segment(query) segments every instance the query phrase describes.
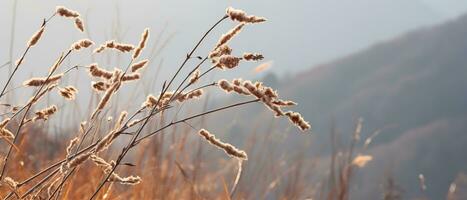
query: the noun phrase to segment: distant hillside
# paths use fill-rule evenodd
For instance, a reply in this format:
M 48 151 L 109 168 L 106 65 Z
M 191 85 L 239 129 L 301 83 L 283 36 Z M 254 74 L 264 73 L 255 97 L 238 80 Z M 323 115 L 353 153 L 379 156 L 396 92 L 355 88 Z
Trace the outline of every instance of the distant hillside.
M 415 31 L 386 42 L 375 45 L 363 51 L 333 62 L 316 67 L 288 81 L 278 90 L 300 102 L 299 110 L 312 122 L 316 141 L 328 141 L 331 119 L 335 119 L 338 128 L 344 133 L 350 133 L 357 117 L 364 117 L 364 135 L 368 136 L 374 130 L 387 127 L 375 140 L 375 146 L 372 150 L 377 158 L 374 166 L 379 166 L 369 174 L 364 172 L 367 181 L 369 176 L 373 180 L 383 176 L 384 163 L 398 162 L 393 170 L 396 178 L 400 178 L 403 186 L 417 190 L 417 173 L 424 173 L 430 183 L 434 186 L 428 190 L 428 194 L 436 200 L 444 196 L 450 183 L 459 171 L 467 171 L 467 161 L 463 153 L 467 148 L 467 15 L 444 24 Z M 372 185 L 372 189 L 378 189 L 373 182 L 363 182 L 367 186 Z

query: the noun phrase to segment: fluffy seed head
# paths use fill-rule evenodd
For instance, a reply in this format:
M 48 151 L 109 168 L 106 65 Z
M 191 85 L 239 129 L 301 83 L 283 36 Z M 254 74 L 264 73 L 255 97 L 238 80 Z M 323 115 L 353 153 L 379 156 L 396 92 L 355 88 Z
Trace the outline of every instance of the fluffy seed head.
M 58 75 L 51 76 L 47 79 L 48 78 L 32 78 L 28 80 L 23 83 L 24 86 L 33 86 L 37 87 L 45 84 L 54 83 L 61 79 L 63 75 L 64 74 L 56 74 Z
M 226 13 L 228 17 L 229 16 L 231 20 L 240 22 L 245 23 L 259 23 L 264 22 L 267 20 L 263 17 L 259 17 L 252 15 L 247 15 L 243 10 L 235 9 L 231 7 L 229 7 L 226 9 Z
M 132 81 L 140 79 L 140 74 L 135 72 L 135 73 L 130 74 L 126 75 L 125 74 L 122 78 L 122 81 L 126 82 L 127 81 Z
M 134 72 L 138 71 L 138 70 L 143 68 L 147 65 L 148 61 L 146 58 L 145 60 L 143 60 L 132 65 L 131 67 L 131 71 Z
M 215 51 L 223 45 L 227 44 L 231 39 L 239 33 L 245 24 L 243 23 L 241 23 L 239 24 L 221 37 L 217 43 L 213 51 Z
M 92 82 L 92 88 L 98 92 L 102 91 L 106 91 L 104 90 L 108 89 L 109 85 L 101 81 L 97 82 Z
M 101 68 L 99 68 L 97 63 L 92 63 L 94 64 L 89 65 L 89 71 L 91 76 L 101 78 L 109 79 L 113 76 L 113 72 L 111 72 Z
M 51 106 L 46 108 L 38 111 L 36 111 L 35 115 L 36 115 L 33 119 L 33 121 L 40 120 L 40 119 L 47 120 L 52 115 L 57 112 L 57 107 L 54 105 Z
M 88 39 L 83 39 L 78 41 L 74 43 L 73 43 L 71 48 L 75 50 L 80 50 L 82 48 L 87 48 L 94 44 L 95 43 Z
M 241 59 L 237 57 L 229 55 L 224 55 L 220 57 L 216 64 L 216 67 L 218 67 L 222 69 L 230 69 L 234 68 L 238 66 Z
M 133 57 L 132 55 L 133 59 L 135 59 L 139 56 L 141 52 L 144 48 L 146 44 L 147 40 L 149 36 L 149 30 L 147 27 L 142 34 L 141 39 L 138 46 L 134 52 Z
M 83 21 L 82 22 L 81 18 L 77 17 L 75 19 L 75 24 L 76 28 L 80 30 L 82 32 L 84 32 L 84 28 Z
M 197 69 L 196 69 L 190 78 L 189 83 L 192 84 L 193 84 L 199 80 L 200 76 L 200 72 L 199 68 Z
M 78 12 L 71 10 L 62 6 L 57 6 L 56 9 L 56 13 L 60 16 L 70 18 L 75 18 L 80 16 Z
M 74 100 L 77 92 L 79 91 L 74 87 L 72 86 L 68 86 L 64 88 L 60 88 L 58 92 L 59 92 L 59 94 L 67 100 Z
M 289 119 L 292 123 L 299 127 L 302 131 L 305 131 L 311 128 L 311 126 L 308 122 L 304 120 L 300 114 L 300 113 L 289 111 L 290 112 L 286 112 L 285 114 Z
M 263 55 L 254 53 L 246 53 L 243 55 L 243 59 L 245 59 L 247 61 L 258 61 L 264 59 Z
M 31 47 L 32 47 L 37 44 L 37 43 L 41 37 L 44 31 L 44 28 L 46 27 L 41 27 L 30 39 L 28 42 L 28 46 Z
M 216 50 L 211 51 L 208 57 L 212 59 L 218 57 L 222 56 L 223 55 L 230 55 L 232 51 L 232 50 L 229 46 L 224 44 L 225 45 L 222 45 L 218 48 L 214 49 Z
M 232 145 L 231 144 L 222 142 L 213 135 L 206 130 L 205 129 L 201 129 L 198 133 L 200 135 L 211 144 L 225 151 L 229 156 L 244 160 L 247 160 L 247 154 L 243 151 L 238 149 Z

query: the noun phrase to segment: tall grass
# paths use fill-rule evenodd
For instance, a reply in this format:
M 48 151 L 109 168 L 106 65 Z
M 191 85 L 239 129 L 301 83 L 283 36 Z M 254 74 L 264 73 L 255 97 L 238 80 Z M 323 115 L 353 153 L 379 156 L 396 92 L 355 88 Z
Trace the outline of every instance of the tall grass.
M 159 91 L 152 91 L 143 102 L 132 104 L 132 108 L 124 109 L 113 100 L 125 94 L 124 86 L 145 79 L 152 79 L 152 75 L 143 73 L 146 68 L 155 67 L 150 58 L 141 58 L 152 36 L 148 28 L 142 31 L 139 44 L 126 44 L 116 40 L 109 40 L 99 45 L 87 38 L 72 43 L 69 48 L 56 55 L 57 59 L 43 76 L 25 80 L 22 86 L 16 87 L 11 85 L 19 70 L 27 70 L 21 66 L 27 61 L 31 49 L 41 42 L 41 38 L 48 34 L 47 26 L 57 17 L 74 23 L 77 32 L 85 32 L 86 23 L 78 12 L 59 5 L 49 18 L 42 21 L 41 25 L 28 42 L 23 53 L 15 63 L 12 72 L 2 84 L 0 99 L 2 103 L 2 122 L 0 127 L 5 153 L 2 157 L 0 179 L 2 183 L 0 189 L 3 198 L 75 199 L 109 199 L 130 197 L 134 198 L 165 199 L 246 198 L 248 194 L 241 186 L 243 168 L 248 165 L 247 158 L 254 161 L 255 157 L 248 157 L 248 150 L 240 150 L 233 145 L 219 139 L 202 128 L 210 124 L 205 119 L 198 129 L 190 123 L 213 113 L 225 112 L 249 104 L 259 104 L 271 110 L 276 118 L 285 118 L 304 132 L 312 127 L 299 113 L 289 110 L 296 102 L 281 99 L 277 91 L 258 82 L 240 79 L 215 81 L 206 83 L 206 75 L 215 71 L 226 73 L 245 62 L 256 62 L 265 58 L 259 53 L 233 54 L 229 42 L 238 36 L 243 28 L 265 22 L 265 18 L 247 14 L 241 10 L 230 8 L 204 33 L 171 76 L 166 78 Z M 51 119 L 68 107 L 76 107 L 74 100 L 89 91 L 96 99 L 86 116 L 80 119 L 80 126 L 58 123 L 62 130 L 68 130 L 69 134 L 56 140 L 51 139 L 43 128 L 45 122 Z M 107 52 L 114 51 L 127 56 L 127 64 L 122 68 L 106 69 L 96 63 L 64 69 L 63 63 L 72 55 L 80 51 L 93 48 L 92 55 L 96 57 Z M 239 95 L 247 100 L 211 109 L 206 108 L 201 112 L 182 117 L 178 116 L 180 107 L 195 104 L 217 89 L 229 95 Z M 220 37 L 216 45 L 203 56 L 197 50 L 216 28 L 220 24 L 229 19 L 239 24 Z M 73 85 L 65 84 L 64 79 L 72 75 L 72 68 L 88 74 L 92 80 L 87 91 L 79 90 Z M 17 101 L 5 102 L 9 88 L 29 88 L 35 92 L 23 105 Z M 203 152 L 208 148 L 214 151 L 219 148 L 232 157 L 221 162 Z M 298 185 L 294 185 L 285 192 L 298 196 Z M 47 98 L 55 93 L 63 99 L 53 103 Z M 206 65 L 211 65 L 206 70 L 201 69 Z M 51 148 L 40 148 L 46 144 Z M 172 141 L 167 145 L 167 137 Z M 200 134 L 189 135 L 194 131 Z M 274 189 L 270 186 L 266 191 Z

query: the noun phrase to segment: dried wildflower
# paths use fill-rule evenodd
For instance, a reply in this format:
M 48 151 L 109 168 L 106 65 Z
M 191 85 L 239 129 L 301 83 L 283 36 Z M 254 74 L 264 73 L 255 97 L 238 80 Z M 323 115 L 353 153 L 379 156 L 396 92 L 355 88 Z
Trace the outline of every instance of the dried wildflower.
M 60 88 L 58 92 L 60 92 L 58 93 L 66 99 L 69 100 L 74 100 L 77 92 L 79 91 L 74 87 L 72 86 L 68 86 L 64 88 Z
M 231 20 L 240 22 L 245 23 L 258 23 L 266 21 L 266 19 L 262 17 L 258 17 L 253 15 L 248 15 L 242 10 L 231 8 L 233 7 L 229 7 L 226 9 L 226 13 L 228 17 L 229 16 Z
M 239 24 L 221 37 L 217 43 L 213 51 L 215 51 L 222 46 L 228 43 L 233 37 L 239 33 L 245 24 L 244 23 L 240 23 L 242 24 Z
M 197 133 L 200 135 L 211 144 L 223 150 L 230 156 L 238 158 L 243 160 L 247 160 L 247 154 L 243 151 L 238 149 L 232 145 L 228 143 L 225 143 L 216 138 L 214 135 L 210 134 L 207 130 L 203 129 L 202 129 Z
M 91 76 L 96 77 L 102 78 L 109 79 L 113 76 L 113 72 L 108 71 L 99 67 L 97 63 L 94 63 L 89 66 L 89 71 Z
M 39 120 L 41 119 L 46 120 L 57 111 L 57 107 L 54 105 L 52 105 L 42 110 L 36 111 L 35 115 L 36 115 L 33 120 L 34 121 Z
M 109 85 L 101 81 L 97 82 L 92 82 L 92 85 L 93 89 L 99 92 L 102 91 L 104 91 L 109 88 Z
M 373 157 L 369 155 L 359 155 L 353 159 L 352 164 L 353 165 L 355 165 L 359 167 L 360 168 L 364 167 L 367 163 L 373 159 Z
M 149 30 L 147 27 L 142 34 L 141 39 L 138 46 L 134 52 L 133 56 L 131 57 L 134 59 L 135 59 L 139 56 L 141 52 L 144 48 L 146 44 L 146 42 L 149 36 Z
M 241 59 L 237 57 L 229 55 L 224 55 L 220 57 L 216 64 L 216 67 L 218 67 L 222 69 L 230 69 L 234 68 L 238 66 Z
M 72 44 L 71 48 L 75 50 L 80 50 L 82 48 L 87 48 L 94 44 L 95 43 L 88 39 L 83 39 L 81 40 L 80 40 Z
M 30 39 L 28 42 L 28 46 L 31 47 L 32 47 L 37 44 L 37 43 L 41 37 L 44 31 L 44 28 L 46 27 L 41 27 Z
M 198 89 L 196 90 L 195 90 L 191 92 L 184 94 L 182 94 L 177 97 L 177 101 L 180 102 L 184 102 L 184 101 L 196 98 L 200 98 L 203 93 L 203 90 L 199 89 Z
M 148 60 L 146 59 L 144 60 L 143 60 L 132 65 L 131 67 L 131 71 L 134 72 L 135 72 L 145 67 L 148 62 Z
M 224 44 L 225 45 L 222 45 L 218 48 L 214 49 L 216 50 L 211 51 L 208 57 L 212 59 L 213 58 L 219 57 L 223 55 L 230 55 L 232 51 L 232 50 L 229 46 Z
M 304 120 L 300 114 L 301 113 L 294 112 L 288 111 L 290 112 L 286 112 L 285 115 L 288 116 L 289 120 L 296 125 L 303 131 L 305 131 L 311 128 L 311 126 L 308 122 Z
M 264 59 L 264 56 L 260 54 L 256 54 L 255 52 L 255 54 L 251 53 L 246 53 L 243 55 L 243 59 L 245 59 L 247 61 L 258 61 Z
M 122 81 L 131 81 L 140 79 L 140 74 L 138 73 L 131 73 L 133 74 L 125 75 L 122 77 Z
M 193 84 L 197 82 L 199 80 L 200 76 L 200 72 L 199 68 L 197 69 L 196 69 L 190 78 L 189 83 L 189 84 Z
M 78 12 L 71 10 L 62 6 L 57 6 L 56 8 L 56 12 L 59 16 L 71 18 L 75 18 L 80 16 Z
M 75 19 L 75 26 L 82 32 L 84 32 L 84 28 L 83 21 L 82 22 L 81 18 L 77 17 Z
M 28 80 L 23 83 L 24 86 L 40 86 L 46 84 L 54 83 L 61 79 L 61 78 L 63 75 L 64 74 L 59 74 L 57 75 L 51 76 L 47 79 L 48 78 L 32 78 Z

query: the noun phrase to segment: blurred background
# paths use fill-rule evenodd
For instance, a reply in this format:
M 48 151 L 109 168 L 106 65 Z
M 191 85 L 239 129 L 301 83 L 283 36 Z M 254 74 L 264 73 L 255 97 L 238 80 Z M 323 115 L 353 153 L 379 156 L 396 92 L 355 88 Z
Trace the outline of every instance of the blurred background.
M 459 0 L 295 0 L 291 1 L 273 0 L 228 1 L 210 0 L 191 1 L 173 0 L 102 0 L 98 1 L 84 0 L 61 1 L 57 0 L 2 0 L 0 4 L 0 45 L 0 64 L 5 64 L 0 70 L 0 83 L 8 77 L 9 62 L 18 59 L 26 47 L 26 42 L 42 23 L 42 19 L 50 16 L 58 4 L 81 12 L 86 24 L 87 33 L 78 33 L 69 21 L 58 18 L 53 19 L 39 45 L 32 50 L 14 82 L 16 86 L 29 77 L 40 76 L 52 65 L 58 55 L 78 39 L 89 38 L 99 44 L 111 39 L 136 44 L 143 29 L 149 26 L 152 39 L 143 55 L 150 58 L 150 66 L 144 75 L 150 80 L 143 86 L 156 94 L 165 77 L 171 76 L 199 37 L 224 14 L 225 8 L 229 6 L 242 9 L 249 13 L 268 18 L 269 22 L 245 28 L 240 36 L 231 43 L 238 55 L 244 52 L 261 52 L 266 58 L 260 63 L 247 63 L 228 73 L 216 72 L 210 79 L 241 77 L 245 79 L 260 80 L 273 87 L 285 98 L 292 99 L 298 103 L 296 109 L 314 125 L 310 135 L 300 134 L 284 120 L 274 120 L 268 110 L 260 106 L 253 106 L 211 119 L 216 122 L 208 127 L 239 146 L 247 146 L 253 133 L 262 139 L 266 134 L 272 142 L 268 143 L 285 165 L 302 160 L 312 161 L 303 168 L 309 173 L 303 182 L 314 186 L 303 186 L 303 190 L 317 190 L 330 182 L 323 181 L 331 174 L 329 161 L 350 145 L 357 120 L 363 119 L 361 138 L 356 145 L 356 153 L 372 155 L 373 160 L 356 173 L 350 188 L 351 199 L 383 199 L 389 179 L 405 199 L 445 199 L 453 185 L 457 199 L 467 198 L 467 162 L 464 152 L 467 147 L 467 1 Z M 98 62 L 111 66 L 121 66 L 127 64 L 127 58 L 109 52 L 106 56 L 73 55 L 66 63 L 68 67 Z M 206 55 L 221 35 L 233 26 L 233 21 L 221 25 L 197 52 L 200 56 Z M 89 79 L 85 73 L 75 72 L 79 75 L 67 80 L 82 91 L 89 90 Z M 239 99 L 215 93 L 209 97 L 210 107 Z M 20 87 L 8 97 L 19 103 L 24 101 L 32 91 Z M 135 99 L 123 95 L 118 101 L 123 105 L 139 105 L 144 99 L 143 95 Z M 90 94 L 81 91 L 76 103 L 88 108 Z M 69 122 L 83 118 L 74 114 Z M 421 188 L 420 173 L 427 188 Z M 271 195 L 264 198 L 273 199 L 278 196 Z M 246 172 L 253 174 L 258 167 Z M 248 160 L 251 165 L 256 160 Z M 136 84 L 133 88 L 143 87 Z

